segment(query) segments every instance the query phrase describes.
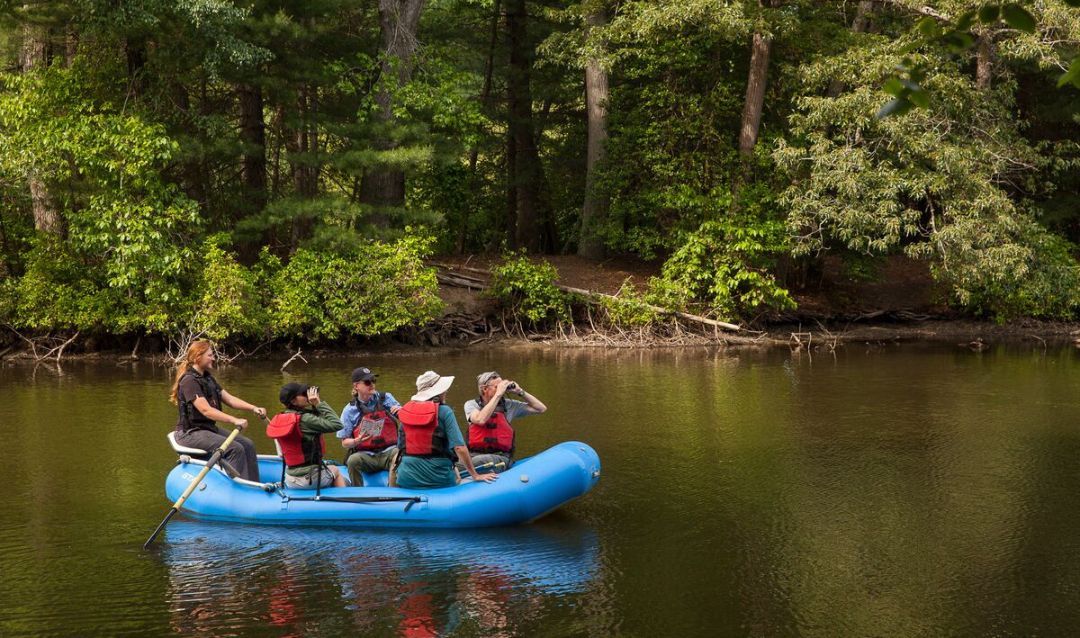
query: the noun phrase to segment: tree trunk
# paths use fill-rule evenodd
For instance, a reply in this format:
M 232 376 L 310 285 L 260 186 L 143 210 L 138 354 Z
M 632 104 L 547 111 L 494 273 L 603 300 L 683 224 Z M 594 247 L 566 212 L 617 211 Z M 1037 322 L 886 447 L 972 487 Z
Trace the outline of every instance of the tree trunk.
M 750 67 L 745 101 L 739 138 L 739 150 L 745 157 L 752 154 L 757 141 L 762 113 L 766 85 L 769 59 L 773 37 L 754 32 L 752 42 Z
M 992 76 L 994 52 L 994 47 L 991 33 L 985 31 L 979 35 L 977 40 L 976 57 L 976 88 L 983 91 L 989 91 L 992 85 Z
M 512 133 L 508 130 L 506 136 L 506 182 L 507 186 L 506 197 L 506 214 L 504 228 L 509 245 L 513 246 L 516 237 L 517 221 L 517 209 L 518 187 L 516 142 Z M 500 248 L 497 244 L 490 247 L 494 249 Z
M 525 0 L 507 0 L 507 22 L 509 57 L 509 66 L 507 87 L 509 107 L 509 129 L 514 145 L 514 177 L 516 220 L 513 242 L 515 246 L 533 252 L 540 252 L 554 245 L 554 237 L 548 237 L 548 211 L 545 199 L 545 178 L 535 139 L 530 81 L 530 72 L 532 52 L 527 37 L 527 16 Z
M 481 104 L 483 108 L 490 110 L 494 62 L 499 32 L 499 20 L 501 12 L 501 0 L 495 0 L 491 17 L 489 47 L 485 68 L 485 77 L 481 97 Z M 468 178 L 473 192 L 477 192 L 481 186 L 476 169 L 479 151 L 478 144 L 474 143 L 470 149 Z M 464 254 L 468 231 L 469 211 L 466 207 L 459 229 L 455 248 L 458 254 Z
M 71 67 L 78 52 L 79 40 L 79 36 L 77 32 L 72 29 L 69 29 L 64 40 L 64 65 L 67 69 Z
M 609 201 L 596 184 L 596 167 L 604 159 L 607 136 L 607 101 L 609 96 L 607 72 L 598 60 L 594 58 L 586 61 L 585 76 L 588 129 L 585 197 L 582 213 L 581 227 L 578 245 L 578 255 L 587 259 L 598 260 L 604 258 L 604 246 L 599 229 L 606 217 Z M 588 27 L 600 26 L 606 23 L 606 16 L 601 9 L 587 16 Z
M 243 84 L 236 88 L 239 106 L 240 136 L 243 144 L 242 157 L 242 175 L 245 192 L 245 198 L 250 204 L 250 211 L 254 213 L 263 210 L 268 199 L 267 190 L 266 142 L 264 112 L 264 103 L 261 87 Z
M 129 98 L 138 99 L 144 92 L 147 84 L 144 70 L 147 60 L 146 40 L 139 38 L 125 38 L 124 43 L 124 52 L 127 65 Z
M 375 99 L 377 106 L 376 116 L 384 126 L 384 130 L 388 130 L 393 121 L 393 93 L 411 80 L 414 55 L 418 46 L 417 33 L 420 16 L 426 0 L 379 0 L 379 13 L 383 58 L 381 64 L 381 76 Z M 362 178 L 360 201 L 373 207 L 372 223 L 383 228 L 389 224 L 388 208 L 401 207 L 405 204 L 405 173 L 401 169 L 383 165 L 377 165 L 368 169 Z M 376 140 L 374 144 L 377 150 L 392 150 L 399 144 L 388 136 Z
M 320 168 L 317 163 L 318 143 L 317 131 L 314 123 L 317 106 L 311 86 L 302 86 L 297 94 L 297 125 L 291 132 L 290 163 L 295 194 L 298 199 L 310 199 L 317 196 Z M 309 216 L 305 215 L 293 219 L 289 251 L 294 252 L 306 238 L 311 237 L 315 221 Z
M 31 197 L 32 212 L 36 229 L 54 236 L 63 237 L 66 231 L 64 221 L 47 186 L 45 180 L 38 167 L 30 166 L 27 172 L 27 179 Z M 28 73 L 47 67 L 49 62 L 48 34 L 46 28 L 28 24 L 23 28 L 23 40 L 19 58 L 20 66 L 23 72 Z
M 871 20 L 874 10 L 874 0 L 861 0 L 857 6 L 856 13 L 852 23 L 851 30 L 854 33 L 864 33 L 869 31 L 871 27 Z M 835 78 L 830 84 L 826 94 L 830 97 L 838 97 L 846 88 L 845 83 Z

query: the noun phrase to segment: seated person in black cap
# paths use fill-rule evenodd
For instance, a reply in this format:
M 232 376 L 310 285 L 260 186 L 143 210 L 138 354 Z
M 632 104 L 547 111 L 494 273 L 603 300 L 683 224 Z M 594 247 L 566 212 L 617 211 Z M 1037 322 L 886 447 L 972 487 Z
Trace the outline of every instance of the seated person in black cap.
M 321 435 L 338 431 L 343 426 L 336 412 L 328 405 L 320 400 L 318 388 L 294 382 L 281 387 L 279 398 L 286 410 L 276 416 L 267 427 L 267 435 L 278 440 L 286 466 L 285 485 L 292 488 L 345 487 L 346 482 L 337 467 L 323 463 L 325 448 Z
M 390 393 L 376 390 L 377 376 L 368 367 L 358 367 L 352 373 L 352 400 L 342 411 L 341 419 L 343 426 L 336 435 L 348 452 L 346 459 L 350 482 L 355 486 L 363 485 L 362 473 L 373 473 L 391 470 L 398 454 L 398 423 L 395 416 L 401 408 L 400 404 Z

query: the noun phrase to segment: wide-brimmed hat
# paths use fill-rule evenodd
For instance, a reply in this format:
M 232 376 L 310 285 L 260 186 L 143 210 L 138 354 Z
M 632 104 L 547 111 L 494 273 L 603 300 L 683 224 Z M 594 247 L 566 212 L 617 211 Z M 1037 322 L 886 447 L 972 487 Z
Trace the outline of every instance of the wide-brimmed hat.
M 442 376 L 433 371 L 427 371 L 415 379 L 416 383 L 417 393 L 411 397 L 413 401 L 427 401 L 444 393 L 450 388 L 455 378 L 454 376 Z
M 287 407 L 291 404 L 292 400 L 297 396 L 306 394 L 309 388 L 308 385 L 295 382 L 291 382 L 284 385 L 279 392 L 279 399 L 281 403 Z

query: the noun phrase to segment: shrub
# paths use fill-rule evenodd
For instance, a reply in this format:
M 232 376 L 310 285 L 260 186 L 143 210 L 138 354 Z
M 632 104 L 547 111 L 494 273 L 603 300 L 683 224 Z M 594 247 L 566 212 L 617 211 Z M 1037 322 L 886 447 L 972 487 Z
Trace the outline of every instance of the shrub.
M 632 327 L 640 327 L 647 326 L 656 321 L 659 315 L 647 299 L 645 293 L 639 293 L 631 283 L 625 282 L 614 298 L 606 297 L 601 298 L 601 304 L 604 309 L 609 320 L 616 325 Z
M 555 286 L 558 275 L 557 270 L 549 263 L 545 261 L 534 263 L 522 252 L 516 256 L 508 255 L 504 263 L 492 269 L 492 278 L 488 294 L 494 298 L 504 310 L 524 318 L 532 325 L 539 326 L 549 321 L 570 319 L 570 297 Z
M 696 231 L 684 234 L 679 248 L 664 264 L 661 277 L 652 281 L 655 296 L 665 301 L 666 307 L 681 308 L 692 302 L 702 302 L 714 314 L 729 315 L 758 310 L 764 307 L 782 309 L 793 308 L 795 303 L 788 291 L 781 287 L 770 271 L 776 257 L 785 247 L 785 228 L 783 222 L 725 218 L 720 220 L 703 222 Z
M 442 308 L 436 293 L 437 283 L 434 270 L 424 266 L 422 260 L 429 253 L 432 239 L 410 233 L 394 243 L 371 242 L 359 250 L 334 254 L 319 253 L 306 249 L 299 249 L 284 267 L 271 275 L 269 280 L 272 291 L 272 331 L 277 336 L 309 336 L 319 339 L 335 339 L 342 335 L 371 336 L 389 333 L 408 325 L 422 323 L 434 317 Z M 268 273 L 274 269 L 269 266 L 263 266 Z
M 223 341 L 232 336 L 255 336 L 268 333 L 269 317 L 267 307 L 268 295 L 260 293 L 256 272 L 237 263 L 234 257 L 220 246 L 221 237 L 211 238 L 210 246 L 203 255 L 201 277 L 197 292 L 202 291 L 192 321 L 194 331 L 205 333 L 212 340 Z

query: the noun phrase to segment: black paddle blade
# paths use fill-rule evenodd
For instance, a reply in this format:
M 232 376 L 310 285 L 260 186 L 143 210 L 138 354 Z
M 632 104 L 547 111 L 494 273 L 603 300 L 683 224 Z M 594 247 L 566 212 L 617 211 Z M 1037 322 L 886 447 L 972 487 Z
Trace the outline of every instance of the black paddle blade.
M 152 544 L 168 522 L 178 511 L 176 508 L 171 508 L 169 512 L 157 527 L 153 533 L 143 545 L 143 550 L 149 549 L 150 545 Z

